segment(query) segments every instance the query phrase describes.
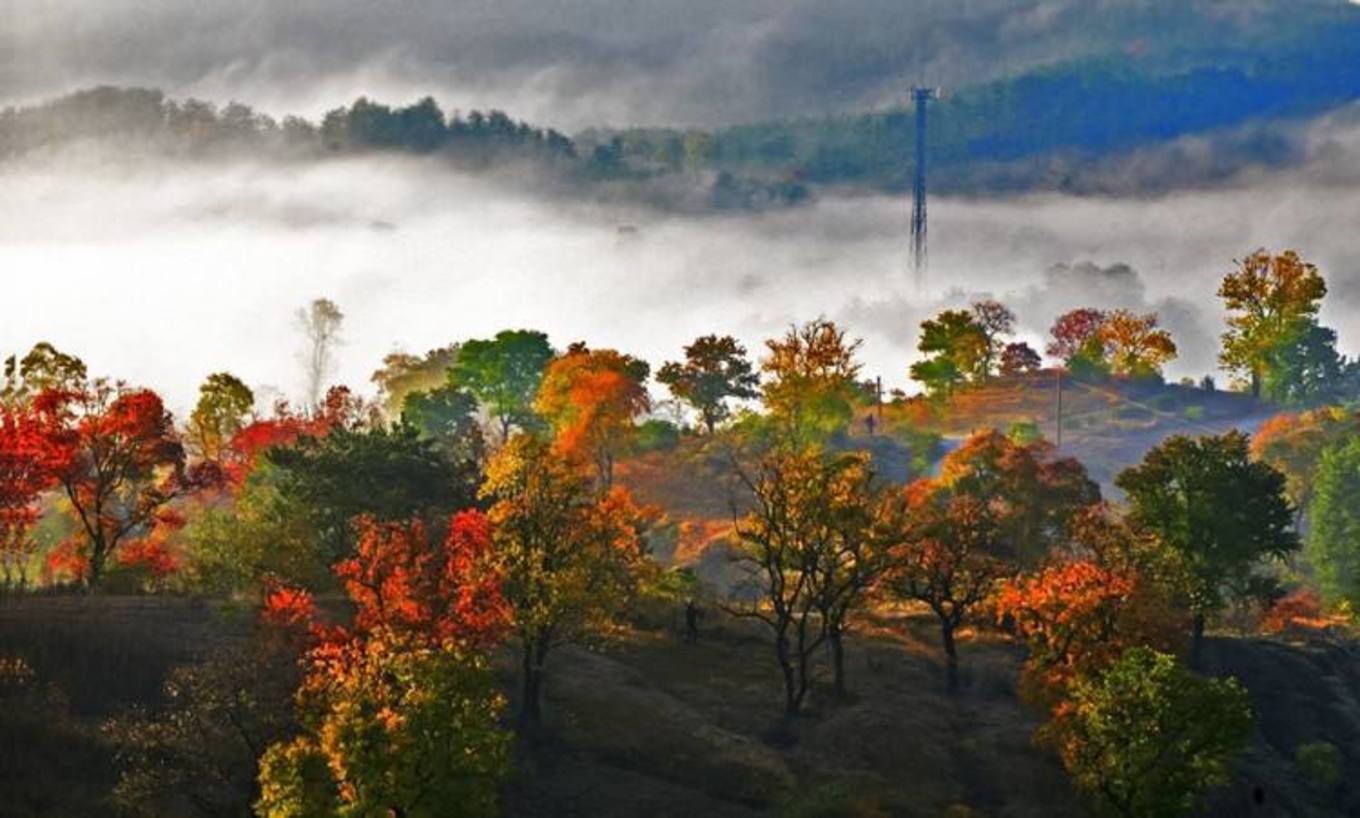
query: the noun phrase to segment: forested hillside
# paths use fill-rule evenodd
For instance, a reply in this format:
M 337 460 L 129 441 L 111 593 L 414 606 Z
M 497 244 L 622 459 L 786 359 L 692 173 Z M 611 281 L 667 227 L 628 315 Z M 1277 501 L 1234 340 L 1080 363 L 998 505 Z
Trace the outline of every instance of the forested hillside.
M 296 312 L 304 398 L 261 408 L 251 387 L 228 371 L 207 375 L 191 412 L 177 419 L 155 390 L 91 374 L 83 358 L 42 341 L 7 362 L 0 402 L 0 644 L 0 815 L 416 815 L 1088 815 L 1349 814 L 1359 721 L 1354 608 L 1360 601 L 1359 364 L 1337 352 L 1337 333 L 1320 320 L 1327 279 L 1298 253 L 1260 250 L 1222 278 L 1221 387 L 1213 377 L 1168 386 L 1162 370 L 1181 350 L 1156 314 L 1088 306 L 1055 316 L 1043 354 L 1015 338 L 1015 313 L 989 299 L 922 320 L 911 374 L 923 393 L 883 395 L 858 359 L 861 342 L 834 321 L 816 317 L 766 340 L 758 359 L 731 335 L 703 334 L 658 367 L 632 354 L 521 328 L 382 359 L 370 395 L 330 382 L 346 313 L 322 298 Z
M 1360 0 L 296 0 L 0 2 L 0 691 L 0 818 L 1342 818 L 1360 816 L 1360 127 Z
M 1003 77 L 948 86 L 930 108 L 931 188 L 943 194 L 1060 190 L 1084 193 L 1147 193 L 1219 183 L 1248 168 L 1289 166 L 1308 159 L 1310 119 L 1360 100 L 1360 7 L 1332 2 L 1257 9 L 1234 22 L 1221 5 L 1199 2 L 1181 11 L 1117 8 L 1106 22 L 1112 32 L 1125 23 L 1131 33 L 1123 40 L 1099 38 L 1069 59 L 1029 66 Z M 265 115 L 243 104 L 168 99 L 158 90 L 102 87 L 28 107 L 0 111 L 0 156 L 13 157 L 76 142 L 114 142 L 119 150 L 195 156 L 230 154 L 310 159 L 369 152 L 441 155 L 466 167 L 485 168 L 532 162 L 542 187 L 569 180 L 624 199 L 674 206 L 737 209 L 795 206 L 820 189 L 832 187 L 897 192 L 908 188 L 914 169 L 914 112 L 902 102 L 871 111 L 700 128 L 591 127 L 570 138 L 551 127 L 520 122 L 500 111 L 460 111 L 456 98 L 394 105 L 362 98 L 313 120 Z M 1215 30 L 1230 27 L 1234 36 L 1218 43 Z M 1135 37 L 1138 32 L 1165 32 L 1165 36 Z
M 1296 159 L 1301 146 L 1286 125 L 1360 98 L 1360 14 L 1348 14 L 1310 38 L 1267 50 L 1171 55 L 1161 60 L 1124 53 L 1043 67 L 983 85 L 943 89 L 942 98 L 930 104 L 930 157 L 933 188 L 945 193 L 1061 189 L 1108 192 L 1149 191 L 1212 181 L 1247 166 L 1284 164 Z M 874 113 L 737 126 L 708 133 L 646 130 L 620 132 L 626 158 L 678 166 L 683 156 L 702 157 L 706 165 L 732 171 L 783 174 L 810 185 L 855 184 L 888 190 L 909 190 L 915 146 L 914 112 L 906 105 Z M 1213 145 L 1214 169 L 1175 166 L 1154 177 L 1118 178 L 1100 163 L 1141 148 L 1164 145 L 1197 133 Z

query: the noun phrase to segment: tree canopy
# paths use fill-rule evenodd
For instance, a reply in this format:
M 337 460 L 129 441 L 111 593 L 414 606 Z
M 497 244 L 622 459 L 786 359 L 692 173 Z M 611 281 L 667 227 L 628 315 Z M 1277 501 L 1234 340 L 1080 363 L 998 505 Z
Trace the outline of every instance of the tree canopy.
M 705 335 L 684 348 L 685 362 L 668 362 L 658 371 L 657 380 L 668 387 L 675 397 L 691 405 L 699 414 L 704 427 L 712 435 L 717 425 L 730 415 L 728 399 L 750 399 L 758 396 L 758 378 L 743 346 L 730 336 Z
M 556 354 L 544 333 L 530 330 L 504 330 L 491 339 L 475 339 L 464 342 L 449 375 L 451 383 L 468 390 L 478 399 L 499 426 L 501 443 L 505 443 L 515 428 L 527 431 L 537 430 L 542 423 L 533 406 L 547 366 Z
M 1095 679 L 1078 681 L 1069 706 L 1047 733 L 1080 790 L 1086 794 L 1101 813 L 1124 818 L 1174 818 L 1192 815 L 1201 792 L 1228 782 L 1232 756 L 1244 747 L 1254 720 L 1247 693 L 1234 679 L 1206 679 L 1181 668 L 1173 657 L 1144 647 L 1133 647 Z
M 1250 457 L 1248 436 L 1236 431 L 1221 435 L 1200 437 L 1172 436 L 1148 452 L 1140 464 L 1122 471 L 1114 482 L 1128 496 L 1130 520 L 1152 533 L 1183 556 L 1196 581 L 1193 593 L 1196 645 L 1202 635 L 1206 616 L 1218 610 L 1228 599 L 1244 597 L 1253 590 L 1256 571 L 1265 560 L 1283 558 L 1299 547 L 1292 507 L 1285 495 L 1286 477 L 1270 465 Z

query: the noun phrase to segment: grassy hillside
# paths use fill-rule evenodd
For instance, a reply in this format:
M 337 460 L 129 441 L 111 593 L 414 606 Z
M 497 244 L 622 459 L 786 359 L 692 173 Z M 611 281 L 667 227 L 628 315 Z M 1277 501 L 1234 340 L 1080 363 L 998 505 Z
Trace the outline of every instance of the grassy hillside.
M 1250 432 L 1277 410 L 1240 393 L 1208 390 L 1184 385 L 1114 379 L 1102 382 L 1086 382 L 1063 377 L 1061 401 L 1061 454 L 1079 458 L 1107 492 L 1119 470 L 1140 461 L 1145 452 L 1173 434 L 1217 434 L 1235 428 Z M 920 399 L 885 408 L 885 417 L 890 425 L 895 420 L 917 423 L 951 438 L 960 438 L 982 427 L 1007 431 L 1018 424 L 1028 424 L 1050 441 L 1057 441 L 1058 377 L 1054 371 L 1039 374 L 995 379 L 991 383 L 961 392 L 941 406 L 933 407 Z
M 1145 453 L 1171 434 L 1217 434 L 1236 428 L 1250 432 L 1277 410 L 1240 393 L 1144 381 L 1080 382 L 1065 376 L 1062 386 L 1062 454 L 1080 459 L 1108 497 L 1118 496 L 1112 481 L 1119 471 L 1140 461 Z M 1053 371 L 1033 375 L 997 378 L 988 384 L 959 393 L 939 406 L 919 398 L 862 410 L 838 445 L 871 451 L 880 479 L 900 484 L 919 474 L 968 434 L 988 427 L 1007 432 L 1022 425 L 1052 441 L 1056 440 L 1057 376 Z M 619 464 L 618 479 L 632 490 L 641 501 L 660 508 L 674 524 L 656 543 L 655 556 L 668 564 L 693 567 L 702 579 L 722 588 L 735 578 L 728 559 L 734 508 L 740 509 L 744 494 L 732 473 L 731 455 L 722 443 L 690 436 L 672 450 L 647 452 Z M 944 442 L 936 451 L 922 450 L 921 431 L 939 434 Z
M 852 700 L 835 702 L 823 680 L 814 690 L 809 713 L 790 725 L 780 717 L 777 674 L 761 631 L 709 610 L 697 645 L 683 643 L 675 619 L 644 618 L 597 649 L 568 648 L 553 657 L 547 692 L 547 734 L 538 745 L 518 747 L 515 776 L 504 792 L 504 814 L 511 816 L 789 816 L 949 816 L 961 818 L 1086 815 L 1055 760 L 1029 740 L 1038 717 L 1016 699 L 1015 680 L 1023 653 L 1002 634 L 969 632 L 962 646 L 963 690 L 957 698 L 945 694 L 932 619 L 909 610 L 861 623 L 847 659 Z M 114 752 L 100 724 L 131 704 L 157 705 L 159 682 L 168 669 L 237 634 L 240 620 L 222 607 L 175 599 L 26 597 L 0 603 L 0 655 L 31 660 L 42 702 L 18 697 L 12 678 L 0 687 L 0 791 L 0 817 L 111 815 L 105 796 L 114 779 Z M 1342 816 L 1360 809 L 1360 715 L 1360 651 L 1352 642 L 1313 636 L 1293 641 L 1219 637 L 1208 642 L 1207 669 L 1239 676 L 1251 694 L 1259 725 L 1229 787 L 1216 794 L 1212 816 L 1285 815 Z M 1299 746 L 1320 740 L 1341 749 L 1340 783 L 1327 780 L 1295 757 Z M 500 662 L 507 691 L 513 695 L 513 658 Z M 1267 807 L 1256 811 L 1250 792 L 1264 786 Z

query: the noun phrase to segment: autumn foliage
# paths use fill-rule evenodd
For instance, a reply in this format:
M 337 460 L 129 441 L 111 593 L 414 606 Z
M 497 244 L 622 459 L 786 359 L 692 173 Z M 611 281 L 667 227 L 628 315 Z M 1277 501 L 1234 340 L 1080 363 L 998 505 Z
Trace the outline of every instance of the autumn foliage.
M 284 632 L 307 630 L 314 642 L 306 657 L 306 673 L 298 695 L 303 733 L 291 741 L 273 744 L 260 760 L 260 814 L 268 816 L 304 816 L 317 814 L 490 815 L 495 813 L 496 788 L 507 766 L 508 735 L 497 724 L 505 699 L 496 689 L 485 652 L 506 633 L 510 612 L 490 562 L 491 532 L 486 516 L 472 509 L 452 516 L 439 537 L 424 522 L 386 523 L 360 518 L 357 554 L 334 567 L 356 611 L 350 627 L 320 625 L 309 593 L 277 586 L 265 598 L 263 618 Z
M 552 422 L 556 435 L 556 448 L 565 455 L 584 458 L 594 464 L 601 484 L 607 488 L 612 482 L 614 462 L 633 433 L 634 419 L 650 408 L 650 401 L 644 384 L 649 370 L 646 363 L 610 349 L 594 350 L 576 347 L 548 364 L 535 404 L 536 410 Z
M 1316 266 L 1305 261 L 1293 250 L 1277 254 L 1261 248 L 1235 264 L 1237 268 L 1224 276 L 1218 293 L 1229 313 L 1220 358 L 1223 367 L 1246 383 L 1254 396 L 1264 395 L 1281 401 L 1300 391 L 1299 377 L 1301 370 L 1298 350 L 1319 328 L 1315 320 L 1328 287 Z
M 304 732 L 292 740 L 271 744 L 260 759 L 260 799 L 254 807 L 264 818 L 302 818 L 326 815 L 401 815 L 416 818 L 495 815 L 499 785 L 508 768 L 509 735 L 497 725 L 504 702 L 485 657 L 408 642 L 384 629 L 364 639 L 328 644 L 312 653 L 309 672 L 298 695 Z
M 492 524 L 496 563 L 502 573 L 502 590 L 512 609 L 512 632 L 519 643 L 523 692 L 521 722 L 532 727 L 539 721 L 541 688 L 550 652 L 556 647 L 611 625 L 613 616 L 632 600 L 644 561 L 642 533 L 651 514 L 635 504 L 627 490 L 617 486 L 601 494 L 576 463 L 559 452 L 554 445 L 522 433 L 513 437 L 489 463 L 482 495 L 493 502 L 487 516 Z
M 223 447 L 220 455 L 227 486 L 238 491 L 269 449 L 294 445 L 302 437 L 322 437 L 335 427 L 352 425 L 359 419 L 354 416 L 362 413 L 362 407 L 356 405 L 347 388 L 335 387 L 328 391 L 325 401 L 318 412 L 309 417 L 296 413 L 285 402 L 276 405 L 272 416 L 256 418 L 240 427 Z
M 1102 344 L 1112 372 L 1117 375 L 1143 377 L 1160 375 L 1163 366 L 1177 356 L 1178 350 L 1169 332 L 1159 327 L 1156 313 L 1136 314 L 1128 310 L 1118 309 L 1107 314 L 1100 327 L 1098 337 Z
M 47 443 L 46 428 L 39 416 L 28 407 L 0 407 L 0 567 L 5 585 L 26 583 L 28 562 L 36 549 L 29 536 L 31 527 L 40 519 L 38 504 L 42 494 L 56 485 L 56 459 Z
M 1060 687 L 1082 672 L 1102 666 L 1119 654 L 1125 645 L 1116 636 L 1120 612 L 1133 595 L 1137 579 L 1125 573 L 1108 570 L 1091 561 L 1082 560 L 1058 564 L 1007 583 L 998 595 L 997 608 L 1000 615 L 1014 620 L 1016 631 L 1030 646 L 1029 673 L 1042 676 L 1044 686 Z
M 999 543 L 997 522 L 986 501 L 967 493 L 954 492 L 938 481 L 920 479 L 889 499 L 884 525 L 889 552 L 889 567 L 883 577 L 883 587 L 894 597 L 924 603 L 936 617 L 941 630 L 941 643 L 946 657 L 947 685 L 951 691 L 958 688 L 959 677 L 956 633 L 991 595 L 1008 568 Z
M 158 395 L 148 390 L 132 390 L 98 381 L 75 389 L 51 390 L 39 394 L 32 403 L 43 424 L 44 443 L 56 480 L 64 490 L 81 533 L 76 556 L 88 563 L 87 583 L 96 586 L 108 560 L 128 542 L 149 537 L 159 523 L 164 506 L 193 488 L 184 467 L 184 452 L 167 411 Z
M 735 337 L 702 335 L 657 378 L 694 412 L 651 418 L 648 363 L 619 351 L 575 344 L 559 355 L 543 333 L 526 330 L 439 348 L 423 358 L 394 353 L 376 378 L 389 401 L 387 416 L 342 386 L 320 395 L 339 310 L 313 339 L 307 408 L 255 414 L 253 392 L 229 372 L 210 375 L 194 410 L 179 429 L 157 393 L 86 377 L 83 363 L 46 345 L 35 347 L 0 395 L 0 569 L 6 586 L 26 583 L 36 537 L 48 543 L 45 576 L 88 585 L 134 575 L 140 591 L 179 587 L 262 600 L 263 645 L 288 646 L 291 700 L 278 729 L 249 750 L 259 765 L 257 812 L 266 816 L 495 814 L 509 759 L 505 695 L 491 658 L 513 646 L 520 731 L 536 737 L 562 645 L 637 637 L 637 601 L 663 569 L 650 550 L 668 550 L 660 512 L 633 499 L 649 495 L 628 459 L 725 484 L 692 488 L 703 500 L 674 529 L 703 528 L 731 563 L 702 560 L 666 602 L 697 636 L 698 603 L 717 594 L 726 613 L 763 623 L 783 677 L 786 717 L 820 706 L 819 663 L 839 695 L 857 666 L 854 629 L 887 626 L 876 614 L 927 618 L 937 635 L 947 690 L 958 694 L 972 626 L 1027 647 L 1021 695 L 1050 713 L 1052 745 L 1085 787 L 1125 774 L 1103 766 L 1126 748 L 1105 713 L 1175 738 L 1162 706 L 1220 700 L 1228 728 L 1203 777 L 1214 781 L 1245 720 L 1235 689 L 1199 685 L 1175 658 L 1188 632 L 1202 638 L 1207 617 L 1254 592 L 1270 564 L 1297 546 L 1295 506 L 1327 486 L 1315 476 L 1328 451 L 1360 430 L 1353 410 L 1318 409 L 1268 420 L 1249 453 L 1246 435 L 1167 439 L 1114 480 L 1127 498 L 1116 512 L 1084 466 L 1041 439 L 1042 416 L 1018 399 L 982 416 L 1012 424 L 1010 434 L 984 427 L 960 440 L 936 467 L 938 431 L 962 427 L 960 392 L 1002 374 L 1015 394 L 1073 374 L 1157 377 L 1178 349 L 1155 315 L 1084 307 L 1057 318 L 1047 351 L 1065 365 L 1040 381 L 1040 354 L 1014 337 L 1018 319 L 1000 302 L 983 301 L 924 321 L 913 374 L 939 401 L 883 400 L 882 383 L 861 380 L 860 342 L 827 318 L 794 325 L 766 343 L 758 374 Z M 1228 369 L 1270 388 L 1322 295 L 1309 267 L 1289 256 L 1253 259 L 1223 287 L 1231 306 Z M 1326 620 L 1308 587 L 1280 600 L 1265 619 L 1268 631 Z M 1199 410 L 1219 422 L 1217 399 L 1197 406 L 1187 388 L 1164 395 Z M 637 436 L 640 422 L 668 430 L 665 452 Z M 1250 306 L 1279 300 L 1270 327 L 1247 319 Z M 1323 562 L 1297 567 L 1325 592 Z M 726 489 L 731 519 L 707 505 Z M 917 409 L 922 429 L 902 429 L 899 418 Z M 1335 490 L 1338 509 L 1355 495 L 1350 481 Z M 1336 468 L 1360 463 L 1359 446 Z M 47 509 L 56 523 L 34 531 Z
M 1296 627 L 1305 628 L 1323 628 L 1334 623 L 1333 619 L 1325 614 L 1321 601 L 1315 592 L 1307 588 L 1299 588 L 1289 593 L 1271 605 L 1263 619 L 1262 626 L 1266 631 L 1273 633 L 1282 633 Z
M 1080 308 L 1068 312 L 1056 319 L 1050 330 L 1052 340 L 1046 348 L 1048 354 L 1069 364 L 1079 356 L 1090 355 L 1093 349 L 1099 350 L 1101 328 L 1105 321 L 1106 313 L 1101 310 L 1090 308 Z
M 271 626 L 288 629 L 308 628 L 318 620 L 314 601 L 311 593 L 305 590 L 282 585 L 275 585 L 266 592 L 261 609 L 261 616 L 264 622 Z
M 367 517 L 356 522 L 360 533 L 356 556 L 336 564 L 335 572 L 357 609 L 353 625 L 358 632 L 366 632 L 383 627 L 433 643 L 481 649 L 495 643 L 504 634 L 511 613 L 500 591 L 500 576 L 491 564 L 491 534 L 488 520 L 480 511 L 470 510 L 453 515 L 442 538 L 434 536 L 423 522 L 383 523 Z

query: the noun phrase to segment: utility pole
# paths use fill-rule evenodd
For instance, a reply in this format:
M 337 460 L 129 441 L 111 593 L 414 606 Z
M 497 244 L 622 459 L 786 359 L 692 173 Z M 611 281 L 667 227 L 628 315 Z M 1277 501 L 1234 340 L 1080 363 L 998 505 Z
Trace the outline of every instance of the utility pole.
M 927 205 L 926 166 L 928 129 L 927 124 L 927 104 L 938 95 L 935 89 L 917 87 L 912 90 L 915 118 L 915 159 L 913 201 L 911 221 L 911 249 L 916 289 L 921 290 L 927 259 Z

